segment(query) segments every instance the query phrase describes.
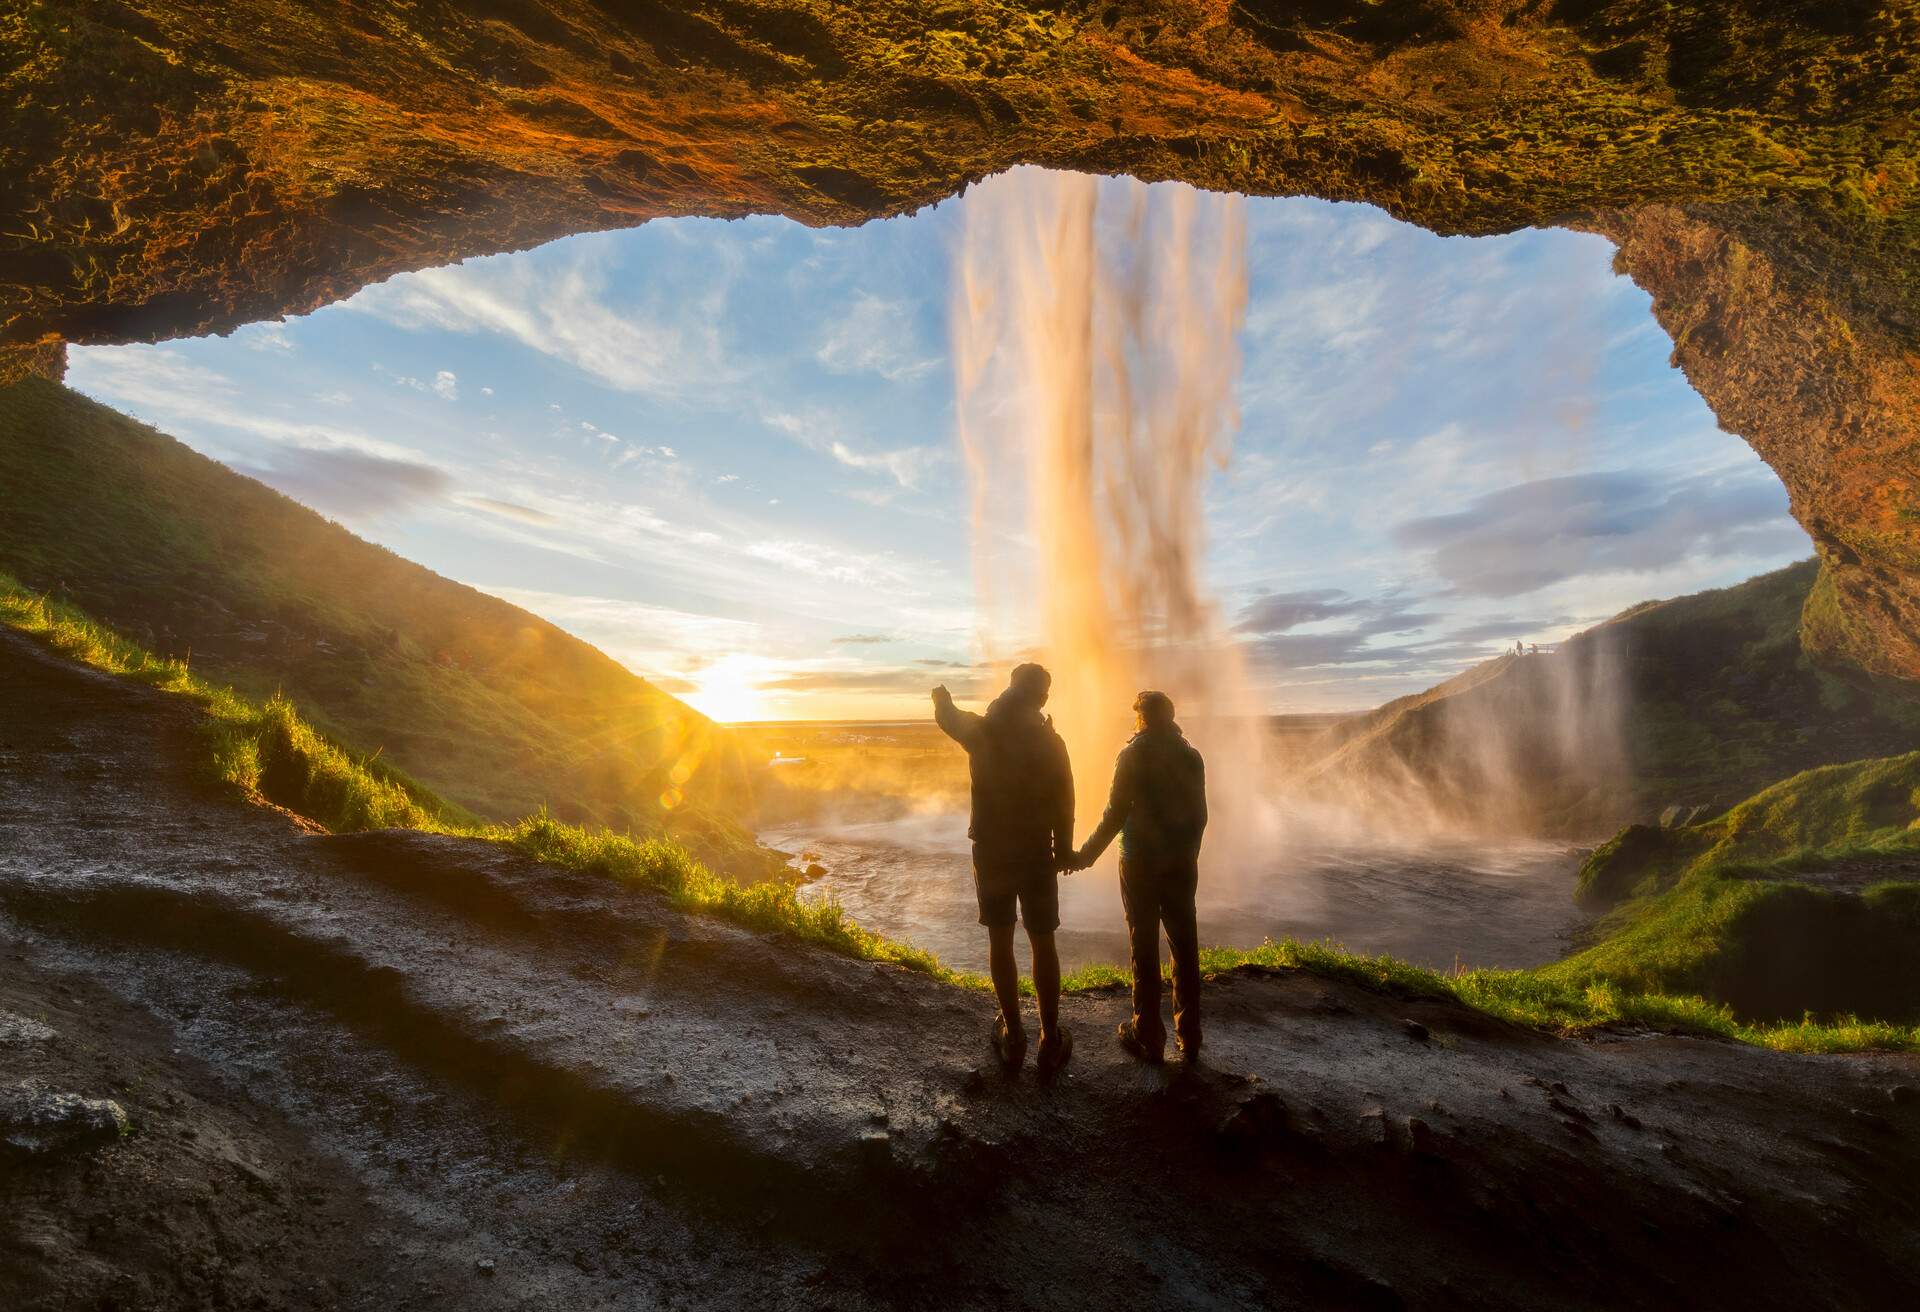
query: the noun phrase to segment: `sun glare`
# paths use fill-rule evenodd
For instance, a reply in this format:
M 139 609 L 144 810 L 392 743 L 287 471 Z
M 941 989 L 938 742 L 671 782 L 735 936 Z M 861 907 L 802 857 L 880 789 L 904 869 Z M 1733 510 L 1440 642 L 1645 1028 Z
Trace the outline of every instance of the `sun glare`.
M 771 663 L 759 657 L 744 653 L 731 653 L 716 660 L 696 675 L 697 690 L 683 696 L 683 700 L 715 721 L 727 723 L 768 718 L 768 701 L 761 691 L 761 684 L 775 673 Z

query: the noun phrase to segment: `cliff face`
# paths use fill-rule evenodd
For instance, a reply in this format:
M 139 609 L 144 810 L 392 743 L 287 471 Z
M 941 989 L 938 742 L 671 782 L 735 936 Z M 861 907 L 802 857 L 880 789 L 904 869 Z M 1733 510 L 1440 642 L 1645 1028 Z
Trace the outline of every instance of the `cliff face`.
M 1035 0 L 871 0 L 504 0 L 336 5 L 267 0 L 198 7 L 169 0 L 48 0 L 0 18 L 0 380 L 59 370 L 63 343 L 153 340 L 309 310 L 393 273 L 663 215 L 780 212 L 810 223 L 851 223 L 915 208 L 1018 161 L 1188 181 L 1207 187 L 1369 201 L 1436 231 L 1487 233 L 1546 223 L 1593 228 L 1621 243 L 1621 267 L 1651 292 L 1680 362 L 1721 417 L 1779 470 L 1827 565 L 1829 605 L 1808 633 L 1832 657 L 1901 679 L 1920 679 L 1920 489 L 1913 400 L 1920 331 L 1920 15 L 1907 0 Z

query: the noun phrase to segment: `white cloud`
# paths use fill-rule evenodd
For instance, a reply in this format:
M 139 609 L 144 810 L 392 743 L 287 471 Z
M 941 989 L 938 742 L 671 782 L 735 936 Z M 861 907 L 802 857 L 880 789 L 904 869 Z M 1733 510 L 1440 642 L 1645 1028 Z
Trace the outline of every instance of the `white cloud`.
M 181 405 L 216 406 L 227 404 L 216 398 L 237 396 L 239 389 L 226 375 L 189 361 L 176 350 L 165 347 L 71 347 L 68 354 L 68 384 L 75 389 L 109 402 L 134 407 L 151 407 L 169 410 Z
M 613 459 L 613 468 L 621 468 L 643 459 L 672 460 L 676 458 L 676 453 L 669 447 L 624 443 L 621 450 Z M 611 438 L 614 442 L 620 442 L 618 438 Z
M 884 473 L 904 489 L 917 489 L 926 470 L 948 458 L 946 450 L 924 446 L 915 446 L 876 451 L 858 449 L 839 435 L 833 422 L 817 412 L 772 411 L 763 415 L 764 421 L 771 427 L 792 437 L 807 449 L 826 455 L 848 468 L 867 473 Z
M 454 372 L 447 370 L 441 370 L 436 373 L 431 389 L 435 394 L 448 401 L 456 400 L 458 396 L 457 378 Z
M 903 381 L 925 373 L 937 364 L 937 359 L 925 355 L 918 347 L 918 332 L 908 302 L 882 299 L 863 291 L 856 294 L 852 304 L 829 327 L 815 355 L 821 364 L 837 373 L 874 373 L 890 381 Z
M 294 350 L 294 344 L 286 334 L 284 322 L 275 320 L 247 325 L 235 331 L 234 338 L 252 350 L 288 352 Z
M 718 326 L 724 299 L 724 283 L 716 283 L 705 296 L 676 301 L 666 308 L 610 304 L 605 276 L 583 256 L 557 268 L 524 259 L 494 257 L 399 276 L 367 288 L 341 304 L 403 329 L 498 334 L 565 362 L 618 389 L 664 397 L 695 396 L 734 379 L 735 371 L 727 364 Z
M 199 425 L 210 424 L 284 445 L 316 450 L 350 450 L 389 461 L 418 462 L 419 454 L 410 448 L 337 425 L 284 417 L 258 407 L 225 375 L 191 363 L 170 348 L 150 346 L 70 348 L 68 384 L 106 403 L 138 411 L 161 427 L 184 437 Z

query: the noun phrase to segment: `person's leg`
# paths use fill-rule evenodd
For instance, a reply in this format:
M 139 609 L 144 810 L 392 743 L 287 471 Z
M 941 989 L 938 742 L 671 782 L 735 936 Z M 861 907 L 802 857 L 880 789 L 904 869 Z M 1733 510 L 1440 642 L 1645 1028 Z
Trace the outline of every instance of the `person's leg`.
M 1017 921 L 1015 888 L 998 864 L 984 860 L 976 847 L 974 866 L 974 876 L 980 923 L 989 933 L 989 971 L 1008 1036 L 1023 1039 L 1018 990 L 1018 975 L 1013 946 L 1014 932 Z
M 1196 908 L 1197 869 L 1173 873 L 1162 885 L 1160 904 L 1173 965 L 1174 987 L 1174 1024 L 1183 1052 L 1197 1052 L 1201 1039 L 1200 974 Z
M 988 925 L 990 945 L 989 962 L 990 974 L 1002 1017 L 1010 1036 L 1023 1037 L 1024 1031 L 1019 1000 L 1017 966 L 1014 953 L 1014 923 Z
M 1161 981 L 1158 943 L 1160 928 L 1157 900 L 1150 886 L 1127 869 L 1123 860 L 1121 876 L 1121 894 L 1128 927 L 1134 1029 L 1141 1042 L 1151 1050 L 1165 1045 L 1165 1027 L 1160 1015 Z
M 1049 1044 L 1055 1040 L 1058 1031 L 1059 963 L 1054 936 L 1059 924 L 1058 874 L 1048 865 L 1030 871 L 1020 890 L 1020 916 L 1027 933 L 1032 955 L 1032 974 L 1038 1009 L 1042 1044 Z
M 1053 932 L 1039 932 L 1029 929 L 1028 936 L 1032 954 L 1032 973 L 1039 1017 L 1041 1044 L 1053 1043 L 1058 1031 L 1060 968 Z

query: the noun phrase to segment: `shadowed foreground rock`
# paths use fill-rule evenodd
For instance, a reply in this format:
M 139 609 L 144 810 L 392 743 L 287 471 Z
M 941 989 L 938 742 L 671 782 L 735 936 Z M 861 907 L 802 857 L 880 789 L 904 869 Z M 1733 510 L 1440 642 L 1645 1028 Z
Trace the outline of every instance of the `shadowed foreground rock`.
M 1023 161 L 1269 194 L 1367 201 L 1436 231 L 1490 233 L 1536 224 L 1592 228 L 1620 244 L 1620 268 L 1651 292 L 1680 364 L 1719 416 L 1778 469 L 1828 568 L 1822 606 L 1808 608 L 1809 646 L 1835 662 L 1902 680 L 1920 679 L 1920 389 L 1915 364 L 1920 337 L 1920 15 L 1907 0 L 1178 0 L 1046 3 L 771 0 L 505 0 L 485 5 L 49 0 L 0 16 L 0 379 L 62 369 L 63 343 L 159 340 L 312 309 L 394 273 L 666 215 L 780 212 L 809 223 L 851 223 L 932 203 L 984 175 Z
M 1578 1043 L 1522 1032 L 1451 1004 L 1389 996 L 1299 973 L 1224 977 L 1210 985 L 1209 1069 L 1149 1071 L 1100 1040 L 1126 1011 L 1119 993 L 1066 999 L 1080 1049 L 1060 1080 L 1009 1079 L 985 1066 L 986 997 L 672 910 L 663 898 L 525 860 L 484 844 L 402 832 L 324 837 L 196 783 L 197 727 L 180 702 L 61 662 L 16 633 L 0 631 L 0 1009 L 59 1033 L 0 1048 L 0 1079 L 110 1091 L 132 1122 L 129 1136 L 0 1172 L 0 1304 L 8 1307 L 281 1305 L 398 1308 L 705 1306 L 1112 1306 L 1513 1307 L 1892 1305 L 1920 1276 L 1912 1179 L 1920 1164 L 1920 1058 L 1808 1058 L 1643 1032 Z
M 48 1090 L 23 1084 L 0 1090 L 0 1143 L 19 1154 L 37 1155 L 75 1147 L 83 1147 L 116 1139 L 127 1131 L 129 1125 L 123 1108 L 112 1100 L 93 1098 L 70 1092 Z

